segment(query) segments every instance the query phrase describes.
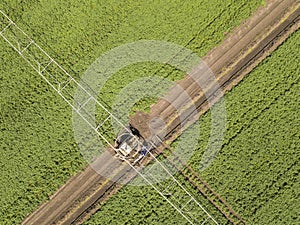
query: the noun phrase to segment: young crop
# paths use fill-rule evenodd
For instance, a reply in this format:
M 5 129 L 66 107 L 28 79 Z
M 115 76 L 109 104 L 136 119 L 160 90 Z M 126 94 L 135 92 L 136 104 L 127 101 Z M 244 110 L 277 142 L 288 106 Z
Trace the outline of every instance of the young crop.
M 105 52 L 120 45 L 143 39 L 168 41 L 185 46 L 202 56 L 209 50 L 222 41 L 226 33 L 248 16 L 261 4 L 261 0 L 249 1 L 212 1 L 204 0 L 189 4 L 179 0 L 173 1 L 155 1 L 151 3 L 147 1 L 71 1 L 32 1 L 28 3 L 15 0 L 3 0 L 0 4 L 0 8 L 5 12 L 73 76 L 79 78 L 94 60 Z M 79 152 L 73 134 L 71 117 L 72 111 L 64 101 L 24 61 L 1 39 L 0 44 L 1 49 L 0 94 L 0 134 L 1 164 L 0 191 L 2 197 L 0 201 L 0 223 L 9 224 L 18 223 L 45 201 L 71 176 L 83 168 L 87 164 Z M 116 94 L 131 81 L 141 77 L 140 70 L 143 66 L 143 76 L 151 76 L 155 74 L 162 77 L 167 76 L 172 80 L 180 79 L 184 74 L 172 68 L 150 63 L 146 65 L 134 65 L 119 72 L 107 83 L 100 93 L 108 104 L 111 104 Z M 138 109 L 146 108 L 151 102 L 140 102 Z M 172 214 L 165 213 L 161 220 L 169 221 Z M 153 220 L 157 220 L 155 216 L 150 216 Z
M 299 49 L 300 31 L 297 31 L 281 46 L 266 59 L 237 86 L 231 91 L 225 95 L 227 110 L 227 134 L 221 150 L 212 165 L 202 172 L 201 176 L 245 219 L 248 224 L 299 224 L 300 220 L 298 213 L 299 197 L 299 172 L 300 168 L 299 139 L 300 135 L 299 130 L 300 120 L 299 109 L 300 89 L 299 80 Z M 129 186 L 121 190 L 106 203 L 86 224 L 104 224 L 108 223 L 127 224 L 149 224 L 181 224 L 180 216 L 176 213 L 150 188 Z M 201 119 L 201 135 L 197 151 L 189 163 L 195 170 L 199 170 L 199 163 L 206 147 L 210 129 L 210 114 L 206 113 Z M 222 220 L 210 205 L 203 202 L 206 207 L 224 224 Z M 201 199 L 199 192 L 196 196 Z

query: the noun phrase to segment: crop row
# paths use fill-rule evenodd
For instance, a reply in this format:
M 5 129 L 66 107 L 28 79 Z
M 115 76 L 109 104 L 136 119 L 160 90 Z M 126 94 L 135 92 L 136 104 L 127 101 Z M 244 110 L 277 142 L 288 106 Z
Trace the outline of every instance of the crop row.
M 95 1 L 91 0 L 82 2 L 66 1 L 39 1 L 21 2 L 14 0 L 9 1 L 3 0 L 0 4 L 0 8 L 6 13 L 24 30 L 54 58 L 74 76 L 79 78 L 94 60 L 106 51 L 123 44 L 143 39 L 171 41 L 178 44 L 185 45 L 195 37 L 203 47 L 199 49 L 189 46 L 199 54 L 203 55 L 217 43 L 221 42 L 225 33 L 240 21 L 246 18 L 261 2 L 257 0 L 250 3 L 246 1 L 203 1 L 193 4 L 187 4 L 180 1 L 156 1 L 152 3 L 145 1 L 115 2 Z M 37 207 L 46 200 L 72 175 L 84 167 L 86 163 L 80 154 L 73 136 L 71 116 L 71 109 L 2 39 L 0 43 L 1 48 L 0 103 L 0 133 L 1 165 L 2 169 L 0 187 L 1 196 L 0 213 L 1 223 L 9 224 L 18 223 Z M 100 94 L 107 103 L 111 105 L 116 94 L 131 81 L 145 76 L 151 76 L 156 73 L 163 78 L 167 73 L 169 79 L 176 80 L 182 77 L 184 73 L 153 63 L 143 65 L 134 65 L 121 71 L 106 83 Z M 137 105 L 138 109 L 148 107 L 149 101 Z
M 227 130 L 221 150 L 211 166 L 199 173 L 249 224 L 295 224 L 300 222 L 296 212 L 299 204 L 299 158 L 299 111 L 298 107 L 299 95 L 299 45 L 300 31 L 293 35 L 269 57 L 265 60 L 236 87 L 225 95 L 225 101 L 227 108 Z M 165 223 L 172 224 L 181 221 L 170 207 L 151 189 L 130 186 L 123 189 L 109 200 L 86 224 L 104 224 L 109 223 L 136 224 L 143 223 L 160 224 Z M 200 119 L 201 129 L 198 149 L 189 163 L 195 170 L 199 170 L 201 158 L 206 148 L 210 132 L 210 112 Z
M 239 85 L 226 95 L 227 115 L 227 131 L 222 148 L 212 166 L 203 172 L 202 176 L 245 218 L 251 224 L 272 224 L 276 223 L 285 224 L 295 223 L 295 207 L 286 208 L 282 196 L 289 196 L 290 201 L 297 201 L 297 196 L 293 195 L 298 188 L 294 185 L 299 182 L 297 176 L 299 169 L 299 145 L 297 141 L 299 137 L 299 111 L 297 107 L 299 99 L 299 49 L 299 31 L 289 38 L 284 44 L 262 63 L 246 78 Z M 199 168 L 200 153 L 190 162 L 195 169 Z M 206 148 L 201 139 L 199 151 L 203 152 Z M 273 198 L 282 200 L 283 206 L 278 209 L 278 202 Z M 209 123 L 208 118 L 206 124 Z

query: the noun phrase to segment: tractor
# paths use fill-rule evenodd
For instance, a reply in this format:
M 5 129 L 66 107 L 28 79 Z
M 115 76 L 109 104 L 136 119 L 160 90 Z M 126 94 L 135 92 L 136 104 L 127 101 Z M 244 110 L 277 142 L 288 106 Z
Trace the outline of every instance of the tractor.
M 141 136 L 139 131 L 130 124 L 118 134 L 116 140 L 115 138 L 115 142 L 114 149 L 118 157 L 123 161 L 128 161 L 132 164 L 134 165 L 135 164 L 145 157 L 149 151 L 149 146 L 146 140 Z

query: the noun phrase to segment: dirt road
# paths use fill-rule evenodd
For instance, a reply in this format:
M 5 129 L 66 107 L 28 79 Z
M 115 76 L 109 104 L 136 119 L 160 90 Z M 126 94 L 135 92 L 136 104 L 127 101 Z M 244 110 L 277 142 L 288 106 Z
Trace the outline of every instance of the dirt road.
M 172 88 L 165 99 L 161 99 L 158 103 L 151 107 L 149 119 L 152 132 L 156 130 L 160 133 L 161 127 L 156 128 L 155 120 L 158 119 L 168 125 L 162 129 L 167 130 L 164 136 L 160 135 L 161 139 L 168 138 L 175 131 L 179 130 L 180 119 L 183 124 L 189 121 L 182 121 L 191 119 L 190 115 L 193 113 L 193 107 L 197 108 L 199 112 L 203 109 L 205 101 L 217 92 L 217 89 L 221 89 L 218 94 L 222 94 L 224 90 L 228 90 L 231 82 L 253 61 L 268 48 L 269 44 L 276 40 L 280 32 L 290 26 L 292 20 L 295 20 L 299 15 L 299 10 L 294 9 L 287 13 L 287 8 L 295 3 L 294 1 L 272 1 L 265 9 L 258 12 L 255 16 L 251 18 L 249 22 L 242 25 L 241 29 L 224 41 L 222 45 L 216 48 L 203 59 L 205 62 L 183 80 L 178 82 L 179 86 Z M 211 100 L 213 102 L 219 100 L 215 95 Z M 174 107 L 175 105 L 180 114 L 177 113 Z M 282 21 L 280 20 L 284 17 L 289 17 Z M 211 78 L 211 75 L 215 76 L 215 80 Z M 184 88 L 185 94 L 180 90 Z M 146 136 L 149 135 L 150 131 L 147 132 Z
M 293 31 L 299 26 L 298 22 L 300 13 L 300 4 L 290 0 L 278 0 L 267 3 L 267 6 L 261 9 L 251 18 L 239 27 L 219 46 L 214 49 L 205 56 L 204 60 L 215 76 L 222 91 L 231 89 L 235 85 L 261 60 L 274 49 Z M 78 223 L 83 217 L 87 218 L 87 212 L 90 213 L 94 212 L 93 207 L 97 202 L 105 200 L 111 194 L 118 190 L 121 186 L 99 175 L 89 166 L 82 172 L 73 177 L 60 189 L 52 196 L 50 200 L 42 205 L 32 214 L 24 220 L 23 224 L 65 224 Z M 165 121 L 167 132 L 162 138 L 165 139 L 173 139 L 180 134 L 181 126 L 178 114 L 172 105 L 174 104 L 178 105 L 184 118 L 184 125 L 194 122 L 200 114 L 209 109 L 209 105 L 206 100 L 207 97 L 211 97 L 213 102 L 217 101 L 220 96 L 214 96 L 214 87 L 209 87 L 211 83 L 207 83 L 208 90 L 205 91 L 211 94 L 211 96 L 205 96 L 204 91 L 197 83 L 210 81 L 201 76 L 196 71 L 194 75 L 193 74 L 187 75 L 185 79 L 178 82 L 181 88 L 185 89 L 192 101 L 186 98 L 176 87 L 171 89 L 168 95 L 172 103 L 161 99 L 152 107 L 149 115 L 138 113 L 132 118 L 132 122 L 146 137 L 150 135 L 148 127 L 150 121 L 160 118 Z M 108 150 L 95 163 L 98 169 L 110 174 L 116 180 L 123 179 L 123 181 L 127 181 L 134 177 L 136 173 L 131 172 L 126 164 L 112 159 Z M 192 106 L 196 106 L 197 110 L 196 116 L 190 117 Z M 155 122 L 151 126 L 155 128 Z

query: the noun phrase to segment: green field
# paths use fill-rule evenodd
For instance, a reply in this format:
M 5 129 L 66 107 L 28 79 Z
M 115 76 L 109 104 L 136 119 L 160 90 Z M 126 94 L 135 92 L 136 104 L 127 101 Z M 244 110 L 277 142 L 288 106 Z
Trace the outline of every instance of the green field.
M 226 34 L 235 26 L 250 15 L 263 2 L 260 0 L 250 1 L 210 1 L 206 0 L 196 2 L 192 4 L 186 4 L 181 1 L 155 1 L 151 3 L 147 1 L 88 1 L 84 2 L 44 0 L 27 3 L 14 0 L 0 2 L 0 8 L 5 12 L 24 30 L 54 58 L 75 77 L 81 76 L 91 63 L 103 53 L 120 45 L 143 39 L 170 41 L 187 47 L 194 51 L 201 56 L 223 40 Z M 82 169 L 87 164 L 79 152 L 73 136 L 71 116 L 72 112 L 68 106 L 18 55 L 9 47 L 5 41 L 0 41 L 1 52 L 0 83 L 1 87 L 0 98 L 0 148 L 2 173 L 0 179 L 0 212 L 1 224 L 11 224 L 18 223 L 44 201 L 73 174 Z M 110 80 L 102 91 L 108 104 L 112 102 L 114 95 L 129 82 L 140 77 L 139 71 L 143 67 L 145 76 L 157 75 L 162 76 L 168 75 L 171 80 L 179 79 L 184 74 L 170 68 L 164 68 L 160 65 L 154 64 L 150 65 L 136 65 L 119 73 Z M 172 220 L 173 214 L 160 214 L 160 221 L 167 221 Z M 112 213 L 108 220 L 115 221 L 121 221 L 117 214 Z M 149 189 L 147 194 L 151 200 L 151 193 Z M 115 88 L 111 94 L 111 85 Z M 119 199 L 121 194 L 113 198 Z M 153 212 L 150 218 L 156 216 Z M 120 193 L 126 193 L 126 189 Z M 132 198 L 130 192 L 128 198 Z
M 300 188 L 299 184 L 300 158 L 299 130 L 300 120 L 299 106 L 300 92 L 299 78 L 300 70 L 299 66 L 300 54 L 300 30 L 292 35 L 289 39 L 266 59 L 237 86 L 225 95 L 227 111 L 227 133 L 221 150 L 212 165 L 202 172 L 198 171 L 205 180 L 245 219 L 248 224 L 299 224 L 300 220 L 298 208 L 300 204 Z M 179 213 L 171 216 L 169 211 L 173 212 L 165 201 L 149 188 L 125 187 L 117 194 L 112 197 L 86 224 L 107 224 L 111 223 L 122 224 L 185 224 L 180 218 Z M 199 167 L 199 162 L 207 144 L 210 131 L 210 115 L 208 112 L 200 121 L 202 129 L 198 150 L 190 162 L 196 171 Z M 214 214 L 219 220 L 219 214 Z M 120 218 L 119 214 L 126 215 Z M 221 220 L 221 225 L 225 223 Z

